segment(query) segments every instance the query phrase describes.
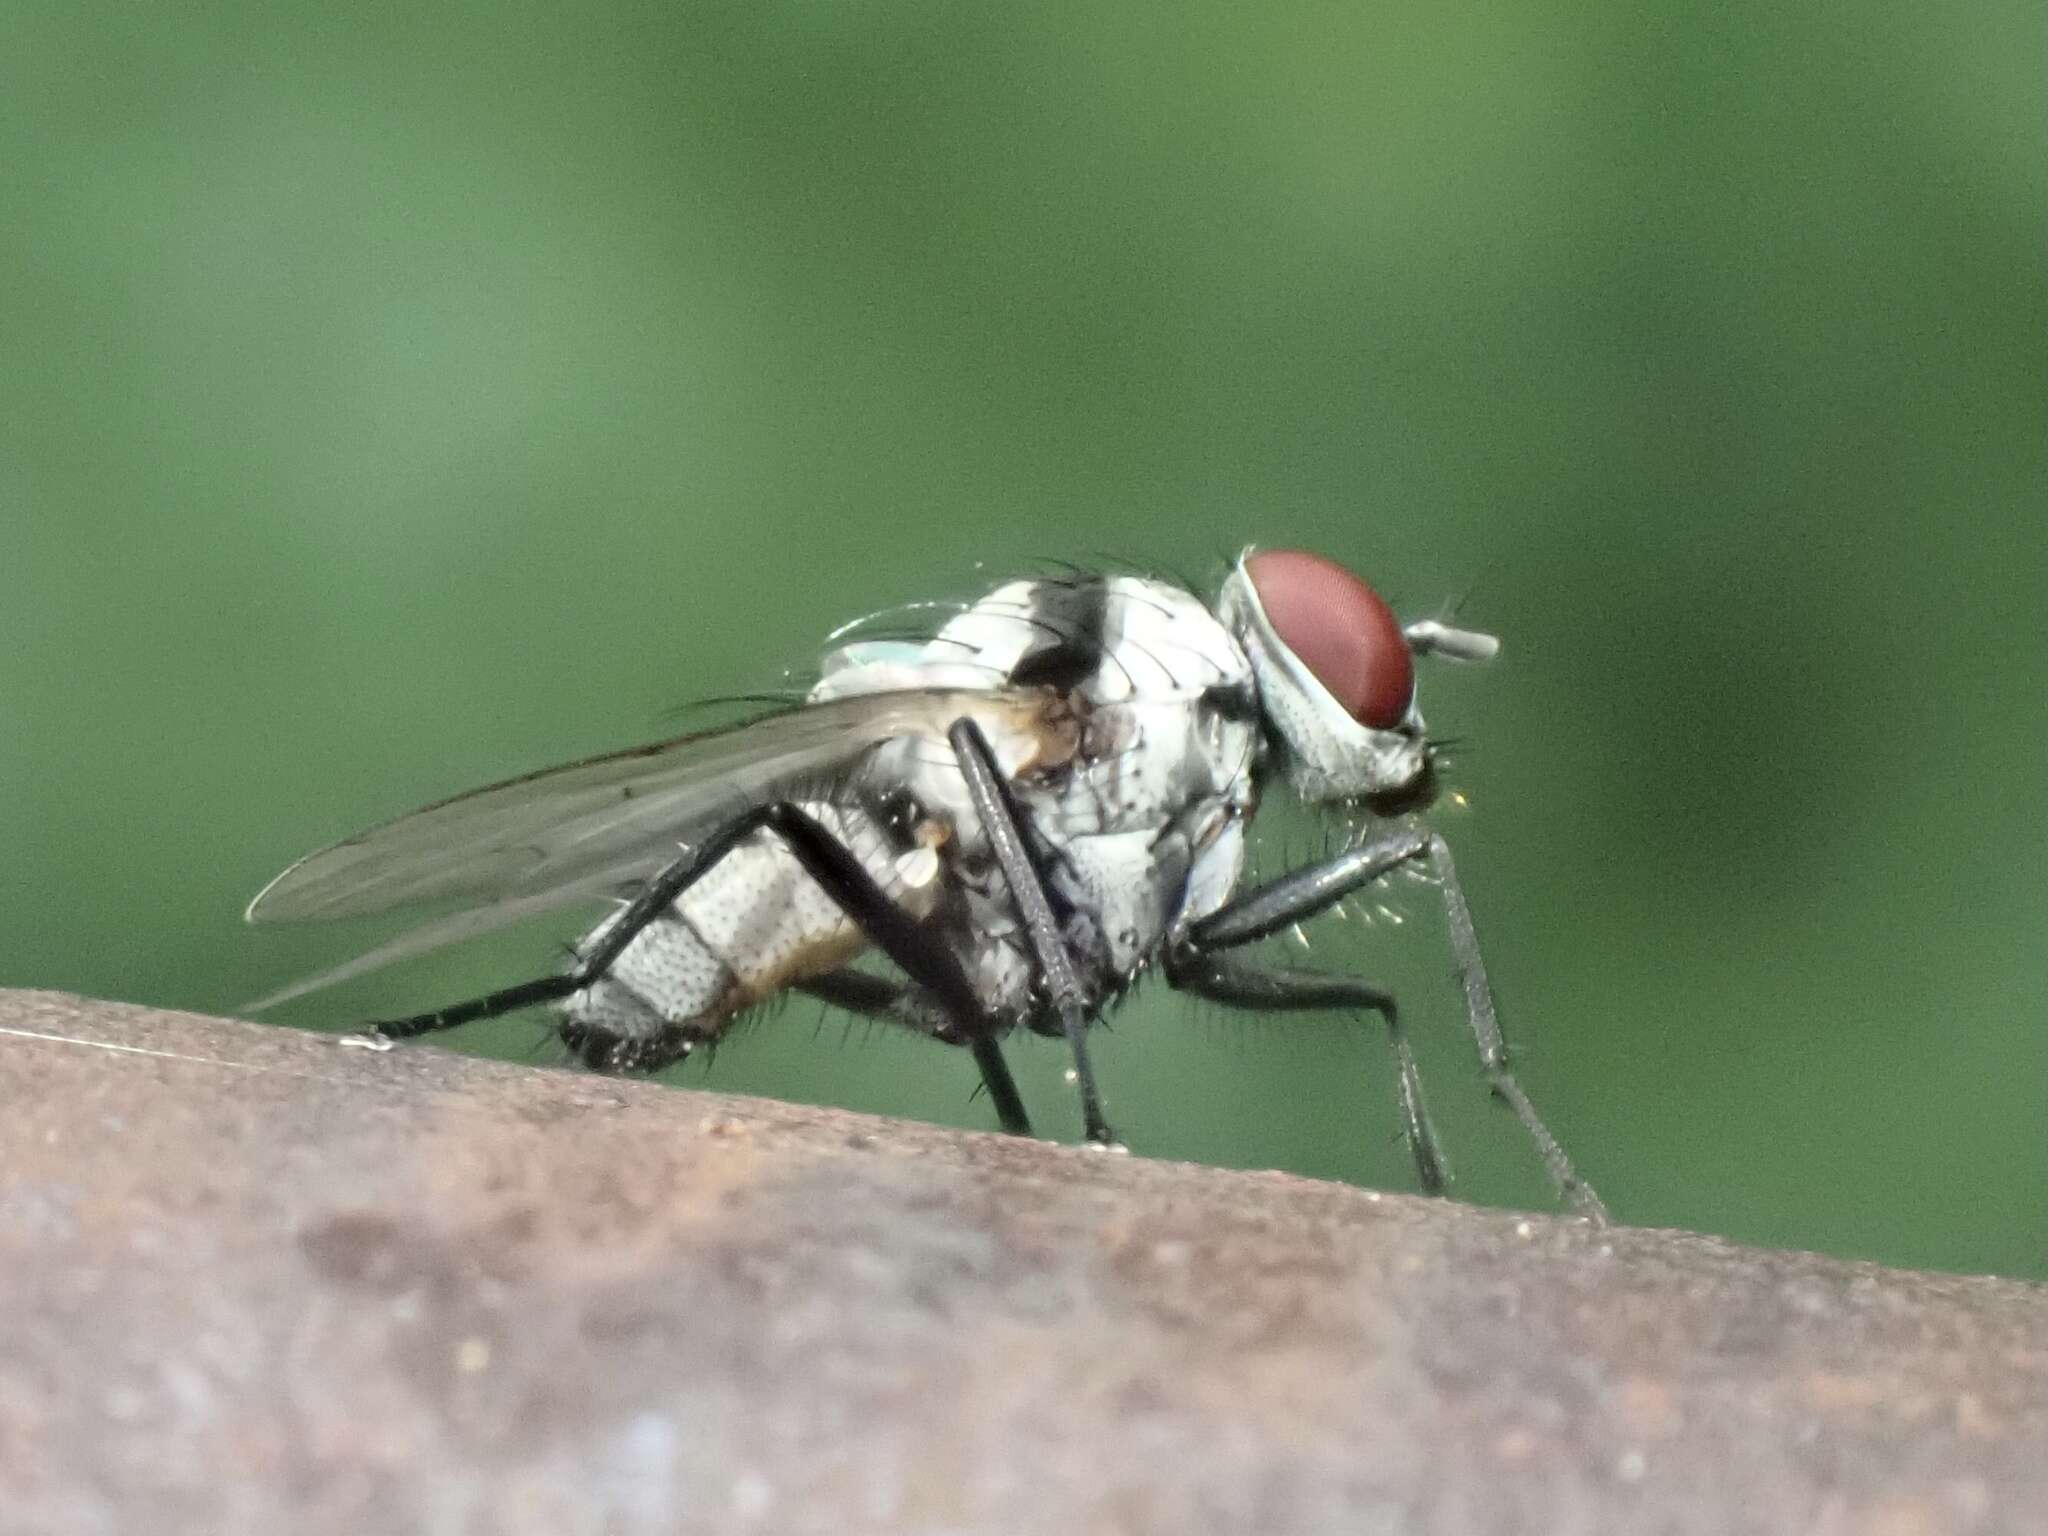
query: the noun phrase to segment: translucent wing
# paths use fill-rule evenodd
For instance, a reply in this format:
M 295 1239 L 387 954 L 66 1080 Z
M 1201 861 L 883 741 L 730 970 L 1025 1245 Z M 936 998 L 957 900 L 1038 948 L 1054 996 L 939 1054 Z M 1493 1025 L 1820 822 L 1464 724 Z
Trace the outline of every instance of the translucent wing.
M 683 844 L 742 811 L 848 769 L 868 750 L 891 739 L 915 735 L 942 741 L 947 728 L 965 713 L 1027 726 L 1045 704 L 1040 693 L 931 688 L 862 694 L 800 707 L 737 725 L 553 768 L 459 795 L 356 835 L 300 859 L 259 893 L 245 914 L 250 922 L 349 918 L 427 904 L 458 904 L 460 908 L 403 934 L 376 950 L 250 1006 L 262 1008 L 420 953 L 556 909 L 611 895 L 671 863 Z

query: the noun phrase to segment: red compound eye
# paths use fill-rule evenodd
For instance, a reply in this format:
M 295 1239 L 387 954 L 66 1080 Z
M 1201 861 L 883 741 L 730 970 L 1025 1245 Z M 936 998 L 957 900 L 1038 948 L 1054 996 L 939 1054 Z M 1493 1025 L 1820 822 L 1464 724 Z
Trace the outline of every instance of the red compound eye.
M 1398 620 L 1378 594 L 1351 572 L 1322 557 L 1298 549 L 1254 552 L 1245 562 L 1245 570 L 1275 633 L 1352 718 L 1369 727 L 1390 730 L 1407 715 L 1414 689 L 1413 656 Z

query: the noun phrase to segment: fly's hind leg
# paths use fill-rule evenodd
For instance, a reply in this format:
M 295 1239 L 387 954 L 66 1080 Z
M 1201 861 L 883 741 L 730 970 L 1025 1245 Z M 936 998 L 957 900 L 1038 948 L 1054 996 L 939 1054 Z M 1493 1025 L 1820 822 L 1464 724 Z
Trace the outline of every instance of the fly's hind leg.
M 850 850 L 802 808 L 790 802 L 775 802 L 744 811 L 661 870 L 603 932 L 601 937 L 567 970 L 428 1013 L 370 1025 L 371 1032 L 392 1039 L 415 1037 L 539 1004 L 563 1000 L 601 981 L 635 938 L 746 838 L 764 829 L 777 835 L 806 872 L 876 947 L 938 1001 L 964 1038 L 975 1039 L 987 1034 L 990 1026 L 969 979 L 952 953 L 894 901 Z
M 911 990 L 901 982 L 848 968 L 797 984 L 797 989 L 838 1007 L 876 1019 L 926 1029 L 927 1021 L 908 1006 Z M 975 1035 L 969 1043 L 984 1086 L 995 1109 L 1001 1129 L 1009 1134 L 1029 1137 L 1034 1134 L 1020 1094 L 995 1037 L 984 1033 Z

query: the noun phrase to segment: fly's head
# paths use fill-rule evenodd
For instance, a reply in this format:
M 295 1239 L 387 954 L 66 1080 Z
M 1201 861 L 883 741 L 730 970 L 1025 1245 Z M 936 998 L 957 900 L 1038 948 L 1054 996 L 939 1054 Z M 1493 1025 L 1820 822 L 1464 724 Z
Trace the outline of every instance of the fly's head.
M 1216 611 L 1250 659 L 1263 716 L 1288 779 L 1301 799 L 1314 804 L 1360 800 L 1389 813 L 1427 803 L 1432 788 L 1431 753 L 1415 698 L 1415 657 L 1427 653 L 1474 661 L 1490 658 L 1499 648 L 1493 637 L 1424 620 L 1404 627 L 1379 595 L 1349 570 L 1303 550 L 1246 550 L 1224 582 Z

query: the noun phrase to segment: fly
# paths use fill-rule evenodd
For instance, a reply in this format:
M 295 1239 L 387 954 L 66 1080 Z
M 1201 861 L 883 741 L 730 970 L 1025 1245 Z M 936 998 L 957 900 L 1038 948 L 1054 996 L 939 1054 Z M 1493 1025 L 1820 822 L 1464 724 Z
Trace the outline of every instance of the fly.
M 1166 580 L 1108 574 L 1012 581 L 940 615 L 913 639 L 862 639 L 862 623 L 838 631 L 805 698 L 747 722 L 519 777 L 438 803 L 306 856 L 251 902 L 250 921 L 340 918 L 434 905 L 436 915 L 369 953 L 265 1000 L 261 1007 L 558 908 L 613 901 L 562 971 L 434 1011 L 370 1026 L 384 1040 L 418 1036 L 542 1003 L 558 1009 L 560 1037 L 586 1065 L 651 1072 L 713 1041 L 743 1011 L 791 988 L 971 1050 L 1003 1129 L 1030 1135 L 1030 1123 L 999 1042 L 1018 1027 L 1066 1040 L 1089 1142 L 1115 1145 L 1089 1061 L 1086 1030 L 1150 967 L 1186 992 L 1253 1011 L 1337 1010 L 1378 1014 L 1394 1044 L 1402 1125 L 1425 1191 L 1443 1193 L 1447 1177 L 1394 998 L 1356 977 L 1248 962 L 1236 952 L 1312 919 L 1400 867 L 1424 869 L 1442 896 L 1469 1023 L 1490 1089 L 1517 1114 L 1564 1198 L 1585 1215 L 1605 1213 L 1513 1076 L 1470 915 L 1447 844 L 1413 815 L 1434 795 L 1434 757 L 1415 698 L 1415 658 L 1490 659 L 1494 638 L 1429 620 L 1403 625 L 1371 587 L 1337 563 L 1303 551 L 1251 549 L 1238 558 L 1212 602 Z M 1310 804 L 1353 808 L 1377 830 L 1348 850 L 1241 891 L 1247 823 L 1276 784 Z M 889 975 L 858 964 L 872 950 L 894 963 Z

